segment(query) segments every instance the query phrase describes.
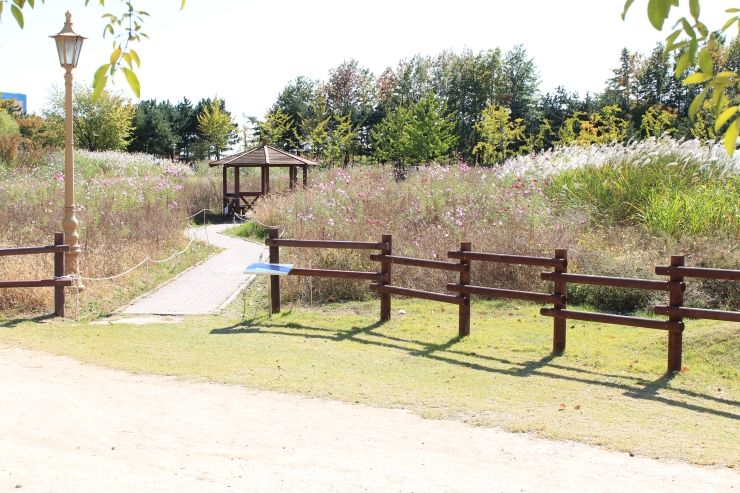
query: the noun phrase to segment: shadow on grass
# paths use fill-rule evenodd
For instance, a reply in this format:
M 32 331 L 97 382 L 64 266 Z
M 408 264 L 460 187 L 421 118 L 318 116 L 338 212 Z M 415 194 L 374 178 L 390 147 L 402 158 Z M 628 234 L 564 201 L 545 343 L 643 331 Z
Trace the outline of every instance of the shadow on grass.
M 517 362 L 485 355 L 452 349 L 463 338 L 456 336 L 441 344 L 401 338 L 378 333 L 373 330 L 384 324 L 377 322 L 364 326 L 352 327 L 347 330 L 340 330 L 305 325 L 292 322 L 283 323 L 261 318 L 251 318 L 230 327 L 214 329 L 209 333 L 216 335 L 241 334 L 264 334 L 326 340 L 337 342 L 350 341 L 355 343 L 398 350 L 413 356 L 484 372 L 522 378 L 533 376 L 593 385 L 622 390 L 625 396 L 636 399 L 650 400 L 691 411 L 710 414 L 734 420 L 740 420 L 740 414 L 706 407 L 696 403 L 690 403 L 660 395 L 660 390 L 668 390 L 690 398 L 706 400 L 729 406 L 740 406 L 740 402 L 676 387 L 669 385 L 675 374 L 666 374 L 653 381 L 648 381 L 642 378 L 605 373 L 554 363 L 558 355 L 550 354 L 534 361 Z M 631 384 L 616 382 L 612 379 L 630 380 Z M 559 370 L 573 374 L 555 373 Z M 494 363 L 508 366 L 496 367 Z
M 223 224 L 227 223 L 231 224 L 233 222 L 231 216 L 225 215 L 220 212 L 222 211 L 205 210 L 205 218 L 203 212 L 202 212 L 191 218 L 192 223 L 196 225 L 211 224 Z
M 14 328 L 23 323 L 33 322 L 36 323 L 41 323 L 58 317 L 54 314 L 46 314 L 38 316 L 29 318 L 17 318 L 4 321 L 0 321 L 0 328 Z

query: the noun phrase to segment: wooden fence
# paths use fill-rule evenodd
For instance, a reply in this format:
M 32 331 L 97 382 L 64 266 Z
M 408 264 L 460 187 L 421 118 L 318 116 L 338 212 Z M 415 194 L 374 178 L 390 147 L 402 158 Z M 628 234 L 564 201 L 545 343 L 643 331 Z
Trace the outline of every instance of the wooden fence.
M 685 278 L 695 278 L 734 281 L 740 281 L 740 270 L 686 267 L 684 256 L 671 256 L 670 266 L 656 266 L 655 273 L 660 276 L 668 276 L 667 280 L 654 280 L 568 273 L 568 253 L 566 249 L 555 249 L 553 257 L 537 257 L 472 251 L 470 242 L 461 242 L 459 250 L 449 251 L 447 257 L 455 262 L 414 258 L 392 255 L 392 235 L 383 235 L 380 242 L 280 239 L 276 228 L 271 228 L 265 243 L 269 246 L 270 263 L 279 263 L 279 247 L 318 248 L 337 248 L 361 250 L 377 250 L 381 253 L 369 255 L 370 260 L 379 262 L 378 272 L 367 272 L 293 268 L 289 275 L 339 278 L 371 281 L 370 289 L 380 294 L 380 319 L 383 323 L 391 319 L 391 294 L 454 304 L 459 306 L 458 334 L 462 337 L 470 334 L 470 295 L 479 295 L 491 298 L 523 300 L 553 305 L 540 310 L 541 315 L 553 318 L 553 353 L 560 354 L 566 349 L 567 319 L 661 330 L 668 331 L 668 372 L 681 370 L 683 318 L 694 318 L 740 322 L 740 312 L 693 308 L 684 306 Z M 662 291 L 668 294 L 667 305 L 654 306 L 654 314 L 666 316 L 668 320 L 573 310 L 567 308 L 568 283 L 606 286 L 620 288 Z M 539 274 L 542 280 L 552 281 L 552 293 L 543 293 L 470 285 L 473 261 L 544 267 L 553 270 Z M 454 294 L 432 292 L 395 286 L 392 282 L 392 264 L 459 272 L 459 282 L 447 284 L 446 289 Z M 273 275 L 271 279 L 271 312 L 280 312 L 280 291 L 279 276 Z
M 19 288 L 54 287 L 54 314 L 61 317 L 65 317 L 65 294 L 64 287 L 72 285 L 72 280 L 63 278 L 64 274 L 64 256 L 69 250 L 69 246 L 64 244 L 64 237 L 63 233 L 55 233 L 53 245 L 46 246 L 11 248 L 6 248 L 0 249 L 0 257 L 7 256 L 13 256 L 43 254 L 54 254 L 54 271 L 53 278 L 49 279 L 35 280 L 22 280 L 18 281 L 10 280 L 0 280 L 0 288 Z

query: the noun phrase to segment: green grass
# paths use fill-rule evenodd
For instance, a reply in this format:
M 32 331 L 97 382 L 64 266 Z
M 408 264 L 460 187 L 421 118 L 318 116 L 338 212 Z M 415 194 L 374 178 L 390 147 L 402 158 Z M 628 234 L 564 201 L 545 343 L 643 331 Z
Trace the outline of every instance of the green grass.
M 588 166 L 566 170 L 555 175 L 547 192 L 561 207 L 591 211 L 596 220 L 604 224 L 643 224 L 654 233 L 663 233 L 679 239 L 683 236 L 721 235 L 730 238 L 740 233 L 740 176 L 724 164 L 701 161 L 693 157 L 668 152 L 666 153 L 616 158 L 600 166 Z
M 474 302 L 471 336 L 461 340 L 456 337 L 457 310 L 452 306 L 427 302 L 393 299 L 393 321 L 379 326 L 377 302 L 330 304 L 318 308 L 284 307 L 283 314 L 267 318 L 264 285 L 261 279 L 244 299 L 222 316 L 188 318 L 178 325 L 96 325 L 66 321 L 8 321 L 0 324 L 0 342 L 67 355 L 83 361 L 138 372 L 158 373 L 393 408 L 404 408 L 429 418 L 447 418 L 564 440 L 576 440 L 648 456 L 735 467 L 740 461 L 740 401 L 740 347 L 735 326 L 719 323 L 690 323 L 685 334 L 685 371 L 672 377 L 665 376 L 665 332 L 575 322 L 569 323 L 567 352 L 558 358 L 550 355 L 552 320 L 538 316 L 537 307 L 506 305 L 485 301 Z
M 260 224 L 253 221 L 249 221 L 242 224 L 237 225 L 224 231 L 224 233 L 232 236 L 249 239 L 255 241 L 262 242 L 267 238 L 268 228 Z

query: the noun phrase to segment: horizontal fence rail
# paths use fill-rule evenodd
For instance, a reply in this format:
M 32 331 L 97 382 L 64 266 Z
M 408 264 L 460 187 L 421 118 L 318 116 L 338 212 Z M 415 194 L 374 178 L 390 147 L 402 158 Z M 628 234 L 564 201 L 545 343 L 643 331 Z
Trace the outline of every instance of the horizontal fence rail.
M 266 241 L 267 246 L 311 248 L 353 249 L 383 250 L 386 245 L 382 242 L 366 242 L 344 241 L 314 240 L 282 239 L 269 237 Z
M 371 284 L 370 289 L 377 292 L 391 294 L 428 300 L 441 302 L 459 305 L 463 302 L 463 298 L 453 295 L 439 293 L 387 285 Z
M 683 330 L 683 323 L 666 321 L 639 317 L 579 311 L 564 309 L 540 308 L 540 314 L 544 316 L 555 317 L 559 317 L 576 320 L 595 322 L 645 328 L 664 330 Z
M 632 288 L 648 290 L 669 291 L 669 283 L 665 281 L 650 280 L 630 278 L 614 277 L 566 273 L 544 272 L 540 274 L 541 279 L 547 281 L 554 281 L 557 279 L 562 279 L 569 283 L 607 286 L 621 288 Z
M 716 280 L 725 280 L 740 281 L 740 270 L 705 268 L 692 267 L 674 266 L 656 266 L 654 272 L 658 275 L 674 275 L 678 276 Z
M 279 247 L 316 248 L 333 248 L 381 251 L 369 254 L 369 259 L 380 264 L 379 272 L 370 272 L 295 268 L 289 275 L 367 280 L 371 281 L 370 288 L 380 296 L 380 321 L 385 322 L 391 319 L 391 295 L 395 295 L 452 304 L 459 306 L 459 336 L 465 336 L 470 334 L 470 299 L 473 294 L 500 299 L 524 300 L 553 306 L 540 308 L 540 315 L 553 318 L 553 353 L 560 354 L 565 350 L 567 319 L 667 331 L 668 335 L 667 353 L 668 371 L 681 370 L 684 317 L 734 322 L 740 322 L 740 312 L 684 307 L 685 278 L 740 281 L 740 270 L 732 270 L 684 266 L 684 256 L 671 256 L 670 266 L 655 266 L 655 275 L 668 276 L 668 280 L 631 278 L 573 273 L 568 273 L 568 252 L 564 249 L 556 249 L 552 257 L 527 256 L 473 251 L 470 243 L 462 242 L 459 250 L 448 251 L 447 256 L 455 262 L 392 255 L 392 235 L 383 235 L 380 242 L 284 239 L 279 239 L 277 229 L 271 228 L 266 243 L 270 248 L 270 263 L 279 263 Z M 668 319 L 653 318 L 574 310 L 568 308 L 568 284 L 592 285 L 663 292 L 668 295 L 668 304 L 655 306 L 653 312 Z M 545 293 L 476 285 L 471 284 L 472 262 L 485 262 L 551 268 L 551 272 L 540 272 L 540 280 L 552 282 L 552 292 Z M 392 265 L 416 267 L 459 273 L 459 282 L 446 284 L 446 290 L 454 294 L 441 293 L 397 286 L 392 284 Z M 279 276 L 272 275 L 271 280 L 272 313 L 280 311 Z
M 293 268 L 288 275 L 295 276 L 324 277 L 325 278 L 353 279 L 360 279 L 376 281 L 382 276 L 382 274 L 374 272 L 351 271 L 341 270 L 317 269 Z
M 465 265 L 457 263 L 451 263 L 443 261 L 422 259 L 406 257 L 377 254 L 370 255 L 370 259 L 375 261 L 386 262 L 393 264 L 400 265 L 412 266 L 443 270 L 454 271 L 460 272 L 466 269 Z
M 54 254 L 54 274 L 52 279 L 30 280 L 0 280 L 0 289 L 54 287 L 54 314 L 61 317 L 65 317 L 65 293 L 64 288 L 74 285 L 72 279 L 64 277 L 64 255 L 69 252 L 70 247 L 64 244 L 64 237 L 63 233 L 54 233 L 54 240 L 52 245 L 44 246 L 5 248 L 0 248 L 0 257 L 11 256 L 19 256 L 43 254 Z
M 500 263 L 537 266 L 548 267 L 562 266 L 566 262 L 562 259 L 541 257 L 495 254 L 494 253 L 449 251 L 447 257 L 457 259 L 474 260 Z
M 514 290 L 487 287 L 471 285 L 461 285 L 452 283 L 448 283 L 446 288 L 450 291 L 461 293 L 481 295 L 493 298 L 513 299 L 543 303 L 565 302 L 565 297 L 560 295 Z

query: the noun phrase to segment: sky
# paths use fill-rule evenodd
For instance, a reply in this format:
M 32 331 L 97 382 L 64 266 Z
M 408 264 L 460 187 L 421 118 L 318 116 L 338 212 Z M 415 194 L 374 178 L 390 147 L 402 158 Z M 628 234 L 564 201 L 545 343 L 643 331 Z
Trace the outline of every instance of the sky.
M 326 81 L 330 69 L 353 57 L 378 76 L 387 67 L 416 54 L 434 55 L 445 49 L 479 51 L 498 47 L 505 51 L 522 42 L 538 68 L 543 93 L 562 85 L 581 94 L 601 91 L 617 64 L 622 47 L 647 53 L 668 34 L 655 31 L 646 20 L 646 0 L 637 0 L 625 22 L 620 19 L 624 0 L 376 0 L 361 2 L 346 0 L 188 0 L 185 8 L 180 11 L 180 0 L 137 1 L 133 3 L 151 14 L 143 29 L 151 37 L 136 48 L 143 62 L 139 72 L 142 99 L 195 100 L 216 96 L 226 99 L 227 109 L 241 122 L 243 114 L 262 117 L 284 86 L 298 75 Z M 111 54 L 111 40 L 103 38 L 103 13 L 120 8 L 118 0 L 109 0 L 103 9 L 94 1 L 86 8 L 83 0 L 49 0 L 26 12 L 26 27 L 21 30 L 6 9 L 0 22 L 0 92 L 27 93 L 30 112 L 41 112 L 51 88 L 63 86 L 63 70 L 59 65 L 53 40 L 48 37 L 62 29 L 66 9 L 72 12 L 75 32 L 86 37 L 74 80 L 90 85 L 94 72 Z M 702 17 L 710 27 L 723 24 L 723 10 L 732 7 L 733 0 L 702 1 Z M 121 91 L 134 99 L 122 77 L 110 89 Z

